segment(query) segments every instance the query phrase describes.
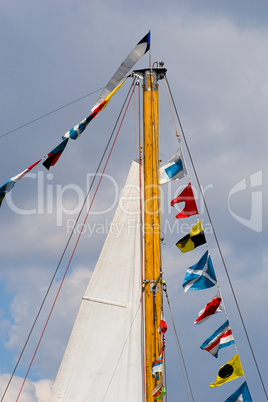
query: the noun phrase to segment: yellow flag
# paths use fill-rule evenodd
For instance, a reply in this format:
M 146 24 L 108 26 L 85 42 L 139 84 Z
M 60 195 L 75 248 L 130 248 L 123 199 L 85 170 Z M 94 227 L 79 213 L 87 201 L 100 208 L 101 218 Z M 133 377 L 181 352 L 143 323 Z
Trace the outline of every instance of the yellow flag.
M 244 374 L 240 360 L 238 354 L 236 354 L 230 361 L 220 368 L 215 382 L 210 384 L 210 387 L 216 387 L 241 376 L 244 375 Z
M 176 246 L 184 253 L 190 251 L 199 246 L 206 243 L 206 241 L 201 221 L 200 219 L 193 227 L 190 232 L 190 233 L 185 236 L 176 243 Z
M 127 80 L 122 81 L 113 91 L 112 91 L 108 94 L 102 103 L 104 103 L 103 107 L 99 110 L 103 110 L 107 105 L 111 98 L 118 90 L 124 83 Z

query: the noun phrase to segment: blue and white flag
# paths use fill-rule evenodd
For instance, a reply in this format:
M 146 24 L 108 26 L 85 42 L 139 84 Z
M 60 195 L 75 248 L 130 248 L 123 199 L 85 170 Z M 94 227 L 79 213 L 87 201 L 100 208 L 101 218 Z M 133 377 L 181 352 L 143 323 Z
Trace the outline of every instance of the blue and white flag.
M 251 396 L 246 382 L 244 382 L 229 398 L 224 401 L 226 402 L 252 402 Z
M 169 161 L 159 169 L 159 184 L 161 185 L 167 183 L 172 180 L 176 180 L 182 178 L 188 174 L 181 148 L 169 159 Z
M 208 251 L 206 251 L 199 261 L 193 266 L 188 269 L 185 276 L 183 286 L 185 293 L 189 290 L 200 290 L 212 287 L 216 285 L 217 281 L 210 255 L 208 255 Z
M 232 344 L 234 344 L 234 339 L 231 328 L 229 324 L 228 320 L 220 327 L 201 345 L 200 348 L 207 351 L 217 358 L 219 349 L 226 347 Z

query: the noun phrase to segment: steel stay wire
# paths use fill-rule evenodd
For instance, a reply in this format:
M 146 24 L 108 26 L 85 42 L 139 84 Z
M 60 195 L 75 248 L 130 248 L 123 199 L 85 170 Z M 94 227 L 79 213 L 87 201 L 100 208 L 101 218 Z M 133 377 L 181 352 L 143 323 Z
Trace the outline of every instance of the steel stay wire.
M 68 103 L 42 115 L 17 127 L 2 134 L 0 134 L 0 139 L 3 137 L 8 135 L 23 128 L 36 122 L 67 107 L 75 103 L 92 95 L 100 91 L 106 87 L 104 86 L 78 98 Z M 130 75 L 128 75 L 124 77 L 123 76 L 122 80 L 130 77 Z M 117 80 L 119 81 L 114 81 L 118 84 L 121 80 Z
M 185 386 L 188 400 L 190 402 L 189 392 L 188 391 L 188 387 L 189 387 L 193 402 L 194 398 L 187 370 L 181 347 L 178 336 L 174 321 L 169 298 L 167 290 L 167 286 L 166 283 L 163 283 L 163 289 L 165 293 L 169 309 L 173 327 L 175 337 L 179 356 Z M 188 381 L 188 385 L 187 387 L 187 383 Z
M 207 215 L 212 228 L 213 233 L 219 252 L 224 268 L 231 290 L 238 312 L 247 340 L 254 362 L 264 391 L 267 400 L 268 400 L 268 396 L 261 374 L 250 340 L 243 318 L 232 284 L 223 255 L 221 249 L 212 221 L 201 187 L 193 161 L 184 132 L 173 97 L 168 80 L 166 77 L 167 84 L 174 108 L 185 144 L 194 172 L 197 182 L 202 199 L 203 200 Z
M 127 94 L 123 104 L 116 121 L 113 129 L 101 158 L 94 175 L 90 186 L 75 222 L 61 256 L 57 266 L 44 297 L 35 319 L 29 333 L 18 359 L 14 369 L 11 375 L 7 385 L 1 398 L 1 402 L 3 401 L 7 391 L 16 371 L 24 352 L 27 345 L 29 341 L 35 326 L 37 322 L 51 288 L 53 283 L 62 261 L 69 245 L 78 223 L 81 215 L 94 183 L 108 149 L 121 116 L 132 88 L 134 85 L 134 81 L 133 81 Z
M 66 276 L 74 255 L 80 239 L 83 232 L 83 229 L 88 218 L 91 208 L 93 204 L 100 185 L 105 171 L 109 161 L 112 152 L 116 141 L 118 137 L 121 127 L 129 105 L 130 101 L 135 89 L 135 85 L 132 92 L 132 93 L 120 124 L 116 135 L 108 156 L 102 173 L 97 186 L 90 205 L 87 212 L 86 216 L 83 222 L 82 229 L 79 234 L 69 261 L 58 290 L 49 314 L 44 327 L 37 346 L 27 372 L 25 376 L 24 380 L 19 392 L 16 402 L 19 400 L 20 395 L 25 383 L 36 354 L 38 350 L 48 323 L 53 311 L 61 289 Z
M 104 88 L 101 88 L 74 100 L 68 103 L 42 115 L 30 121 L 19 126 L 0 135 L 0 139 L 1 138 L 10 134 L 36 122 L 44 118 L 61 110 L 93 94 L 99 91 Z

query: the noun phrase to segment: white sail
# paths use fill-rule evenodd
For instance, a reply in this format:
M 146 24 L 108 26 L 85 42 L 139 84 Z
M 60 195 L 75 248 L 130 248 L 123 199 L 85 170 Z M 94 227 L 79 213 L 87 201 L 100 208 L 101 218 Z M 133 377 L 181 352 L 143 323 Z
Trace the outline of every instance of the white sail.
M 142 295 L 141 278 L 140 192 L 139 175 L 139 166 L 138 162 L 133 162 L 117 209 L 109 232 L 79 310 L 52 392 L 50 401 L 78 402 L 83 401 L 131 402 L 143 401 L 142 360 L 142 312 L 141 299 Z M 113 225 L 117 225 L 117 231 L 113 230 Z M 116 235 L 120 229 L 120 236 Z

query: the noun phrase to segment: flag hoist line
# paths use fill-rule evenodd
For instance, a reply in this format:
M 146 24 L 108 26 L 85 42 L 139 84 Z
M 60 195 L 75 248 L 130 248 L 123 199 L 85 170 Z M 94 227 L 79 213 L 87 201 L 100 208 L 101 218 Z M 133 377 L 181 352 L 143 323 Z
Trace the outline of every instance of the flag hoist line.
M 93 186 L 99 170 L 102 163 L 107 152 L 113 137 L 120 118 L 125 107 L 124 113 L 117 132 L 113 142 L 103 170 L 96 189 L 85 219 L 82 226 L 84 226 L 95 198 L 103 176 L 120 131 L 123 122 L 130 103 L 132 97 L 136 87 L 136 82 L 133 80 L 117 119 L 111 134 L 101 158 L 95 173 L 92 180 L 90 187 L 86 195 L 83 203 L 77 217 L 76 221 L 68 239 L 65 247 L 47 290 L 35 319 L 17 362 L 2 396 L 1 401 L 3 401 L 10 384 L 13 378 L 26 347 L 29 341 L 34 328 L 36 324 L 55 278 L 61 263 L 66 252 L 72 237 L 74 233 L 83 210 L 86 202 L 88 198 Z M 17 402 L 26 380 L 37 351 L 41 342 L 44 333 L 61 288 L 69 267 L 75 251 L 83 230 L 81 230 L 63 278 L 46 323 L 41 336 L 23 383 L 17 398 Z
M 84 220 L 76 242 L 69 261 L 64 274 L 57 293 L 52 306 L 46 322 L 42 332 L 38 343 L 26 374 L 22 385 L 19 392 L 16 402 L 18 401 L 28 375 L 36 354 L 39 348 L 42 339 L 50 318 L 53 311 L 61 289 L 67 273 L 71 263 L 82 233 L 92 206 L 94 202 L 97 193 L 107 166 L 113 150 L 121 128 L 133 94 L 135 90 L 136 84 L 134 84 L 133 89 L 128 102 L 120 124 L 109 153 L 98 183 L 91 202 Z M 83 208 L 85 201 L 82 207 Z M 86 197 L 88 197 L 88 193 Z
M 236 296 L 229 274 L 222 252 L 211 218 L 206 202 L 204 195 L 202 191 L 199 179 L 196 170 L 188 145 L 182 125 L 176 106 L 170 87 L 167 77 L 166 79 L 168 88 L 172 101 L 175 112 L 181 131 L 187 151 L 193 168 L 194 173 L 198 186 L 205 208 L 208 218 L 212 228 L 213 233 L 219 252 L 224 268 L 231 290 L 237 309 L 247 340 L 258 374 L 264 392 L 267 400 L 268 400 L 268 394 L 266 390 L 262 376 L 257 362 L 246 327 Z
M 81 135 L 88 125 L 98 114 L 102 110 L 106 107 L 111 98 L 117 91 L 129 76 L 128 73 L 137 62 L 150 48 L 150 30 L 138 43 L 121 64 L 115 73 L 104 88 L 92 109 L 92 113 L 70 130 L 62 137 L 63 141 L 49 153 L 41 158 L 38 162 L 31 166 L 20 174 L 9 180 L 0 187 L 0 206 L 6 194 L 13 188 L 15 183 L 31 170 L 31 168 L 40 162 L 41 160 L 46 159 L 43 164 L 47 169 L 55 165 L 63 152 L 70 138 L 76 140 Z

